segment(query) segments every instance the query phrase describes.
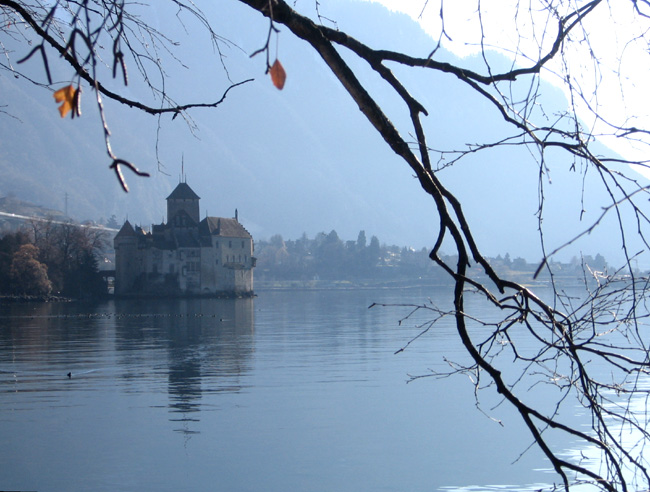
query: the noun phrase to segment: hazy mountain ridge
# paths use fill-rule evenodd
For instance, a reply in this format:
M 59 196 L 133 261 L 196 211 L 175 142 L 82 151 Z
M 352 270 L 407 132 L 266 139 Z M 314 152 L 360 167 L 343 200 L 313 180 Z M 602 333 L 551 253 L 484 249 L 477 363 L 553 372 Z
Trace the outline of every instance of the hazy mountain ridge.
M 361 228 L 389 243 L 420 248 L 432 245 L 438 227 L 433 201 L 423 193 L 408 167 L 390 152 L 319 59 L 288 33 L 280 33 L 279 55 L 289 75 L 284 92 L 277 91 L 263 74 L 263 60 L 248 60 L 248 54 L 261 46 L 264 36 L 257 30 L 265 23 L 239 6 L 222 6 L 214 27 L 233 37 L 240 47 L 228 52 L 232 80 L 257 79 L 230 92 L 225 102 L 215 110 L 190 112 L 199 127 L 194 136 L 180 120 L 162 116 L 159 149 L 164 168 L 159 173 L 155 150 L 157 119 L 106 102 L 115 152 L 153 175 L 145 180 L 124 171 L 132 192 L 124 195 L 111 171 L 90 90 L 84 91 L 83 116 L 73 121 L 60 119 L 50 94 L 0 73 L 0 104 L 12 102 L 6 110 L 22 121 L 0 114 L 0 195 L 9 194 L 53 208 L 63 208 L 64 194 L 69 193 L 69 213 L 78 220 L 107 218 L 112 215 L 145 226 L 165 220 L 165 199 L 178 181 L 183 161 L 188 183 L 201 198 L 201 215 L 232 216 L 237 207 L 240 219 L 255 238 L 266 239 L 277 233 L 297 239 L 304 231 L 311 237 L 323 230 L 335 230 L 343 237 L 355 237 Z M 496 149 L 477 154 L 438 172 L 444 184 L 464 202 L 464 210 L 487 256 L 507 253 L 535 261 L 541 257 L 538 232 L 539 169 L 523 147 L 517 151 Z M 448 74 L 434 74 L 420 78 L 406 78 L 407 86 L 425 104 L 431 115 L 424 121 L 434 148 L 461 148 L 467 143 L 496 140 L 508 129 L 491 108 Z M 560 161 L 543 180 L 547 200 L 544 226 L 553 224 L 545 237 L 554 248 L 599 215 L 603 204 L 593 199 L 590 187 L 582 204 L 580 173 L 569 172 L 571 163 Z M 430 52 L 432 42 L 409 17 L 388 12 L 379 5 L 332 1 L 327 14 L 362 39 L 388 38 L 377 45 L 405 49 L 420 55 Z M 584 251 L 589 254 L 601 253 L 609 259 L 617 248 L 606 229 L 595 248 Z M 399 126 L 409 115 L 390 98 L 385 109 Z M 361 77 L 372 77 L 375 94 L 386 94 L 386 87 L 367 68 L 355 65 Z M 216 100 L 226 86 L 220 78 L 212 88 L 200 86 Z M 173 73 L 172 85 L 181 85 L 191 73 Z M 193 70 L 201 60 L 195 52 L 188 56 L 188 64 Z M 392 38 L 376 26 L 388 26 L 397 35 Z M 549 96 L 562 104 L 562 95 L 551 92 Z M 581 208 L 587 209 L 587 217 L 579 222 Z M 194 101 L 200 94 L 180 94 Z
M 63 212 L 40 206 L 39 205 L 24 201 L 12 196 L 0 197 L 0 212 L 24 216 L 46 218 L 55 218 L 60 221 L 66 217 Z M 0 221 L 1 222 L 3 218 L 1 216 Z

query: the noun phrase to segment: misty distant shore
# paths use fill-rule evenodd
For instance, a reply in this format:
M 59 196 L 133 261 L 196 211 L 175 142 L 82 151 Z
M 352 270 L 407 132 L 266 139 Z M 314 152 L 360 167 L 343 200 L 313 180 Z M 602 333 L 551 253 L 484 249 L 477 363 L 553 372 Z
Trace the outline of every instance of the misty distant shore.
M 391 281 L 357 281 L 340 281 L 318 280 L 305 281 L 293 280 L 260 281 L 256 280 L 255 287 L 256 292 L 274 290 L 358 290 L 365 289 L 369 290 L 378 289 L 409 289 L 438 288 L 447 287 L 452 284 L 438 281 L 424 280 L 420 281 L 399 280 Z M 533 281 L 526 285 L 533 287 L 543 287 L 550 284 L 546 281 Z

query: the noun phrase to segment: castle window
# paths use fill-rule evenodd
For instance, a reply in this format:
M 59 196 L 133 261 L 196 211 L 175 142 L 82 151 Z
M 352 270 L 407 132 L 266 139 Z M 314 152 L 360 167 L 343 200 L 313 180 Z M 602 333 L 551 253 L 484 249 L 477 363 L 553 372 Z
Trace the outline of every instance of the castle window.
M 219 264 L 219 260 L 217 258 L 216 263 L 217 266 Z
M 215 248 L 219 248 L 219 241 L 216 241 L 215 244 Z
M 244 241 L 242 241 L 241 243 L 241 247 L 243 250 L 244 246 Z
M 229 241 L 229 248 L 232 248 L 232 241 Z

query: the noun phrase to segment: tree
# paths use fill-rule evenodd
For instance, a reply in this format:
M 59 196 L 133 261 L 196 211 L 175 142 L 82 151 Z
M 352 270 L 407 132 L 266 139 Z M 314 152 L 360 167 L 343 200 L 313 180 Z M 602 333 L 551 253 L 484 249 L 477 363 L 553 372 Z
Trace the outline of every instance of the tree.
M 111 216 L 107 222 L 106 223 L 106 227 L 112 229 L 118 229 L 121 227 L 120 226 L 115 215 L 111 215 Z
M 48 295 L 51 291 L 52 286 L 47 274 L 47 267 L 37 260 L 38 254 L 38 248 L 31 244 L 23 244 L 13 256 L 10 272 L 10 276 L 12 283 L 14 292 L 21 294 L 34 295 Z
M 100 297 L 107 293 L 107 287 L 99 272 L 97 258 L 92 248 L 84 248 L 79 251 L 73 267 L 68 270 L 65 275 L 63 293 L 72 297 L 80 299 L 87 298 L 95 298 Z
M 646 392 L 644 385 L 650 357 L 642 336 L 646 314 L 642 304 L 648 284 L 633 267 L 647 252 L 647 189 L 629 166 L 647 168 L 645 157 L 650 130 L 635 106 L 624 99 L 644 82 L 633 70 L 641 64 L 630 53 L 648 58 L 650 7 L 649 0 L 568 2 L 560 0 L 516 2 L 512 11 L 490 12 L 484 1 L 471 5 L 472 27 L 454 25 L 450 3 L 422 1 L 422 10 L 438 16 L 437 38 L 428 54 L 413 54 L 365 44 L 353 32 L 338 28 L 323 12 L 320 1 L 301 3 L 278 0 L 238 0 L 266 19 L 268 28 L 259 33 L 260 49 L 255 52 L 279 89 L 287 75 L 278 63 L 271 63 L 271 52 L 277 37 L 293 35 L 316 52 L 391 151 L 407 165 L 432 203 L 432 215 L 439 227 L 429 257 L 453 279 L 453 311 L 443 312 L 429 303 L 415 308 L 455 318 L 458 336 L 473 363 L 453 370 L 472 374 L 479 388 L 495 389 L 516 410 L 568 490 L 576 481 L 587 480 L 606 490 L 648 489 L 650 478 L 642 452 L 650 437 L 645 428 L 646 412 L 629 411 Z M 231 89 L 246 91 L 245 81 L 231 82 L 217 102 L 179 103 L 165 90 L 165 65 L 159 54 L 174 49 L 174 41 L 148 24 L 140 6 L 116 0 L 46 1 L 0 0 L 3 37 L 25 42 L 18 60 L 8 50 L 3 68 L 20 77 L 25 62 L 40 63 L 51 87 L 50 65 L 56 61 L 68 70 L 74 82 L 54 93 L 62 103 L 61 114 L 79 115 L 80 90 L 83 85 L 95 95 L 111 167 L 126 191 L 123 167 L 140 174 L 135 164 L 113 152 L 103 98 L 155 115 L 168 114 L 189 119 L 192 108 L 217 107 Z M 534 275 L 544 271 L 550 276 L 554 293 L 552 299 L 543 299 L 528 287 L 496 273 L 488 263 L 461 200 L 444 182 L 442 170 L 495 148 L 513 149 L 524 146 L 534 158 L 538 169 L 538 219 L 543 256 Z M 409 76 L 425 77 L 433 73 L 451 77 L 493 110 L 494 120 L 482 122 L 487 128 L 497 123 L 507 129 L 492 139 L 448 150 L 428 132 L 423 118 L 431 109 L 409 87 Z M 583 239 L 611 218 L 623 252 L 620 266 L 591 281 L 585 276 L 585 292 L 579 300 L 564 295 L 553 280 L 553 256 Z M 604 196 L 602 209 L 589 217 L 565 244 L 547 244 L 545 233 L 553 224 L 544 220 L 552 170 L 568 162 L 573 172 L 596 177 L 600 187 L 589 191 Z M 560 455 L 551 445 L 553 433 L 564 433 L 600 450 L 601 466 L 592 467 Z M 191 2 L 172 0 L 179 17 L 190 16 L 207 32 L 218 56 L 228 41 L 218 35 L 218 19 L 209 18 Z M 127 81 L 127 67 L 135 66 L 138 79 L 158 98 L 154 105 L 127 98 L 111 78 Z M 478 48 L 479 62 L 447 62 L 442 46 L 458 38 Z M 526 388 L 551 382 L 557 387 L 557 398 L 548 409 L 526 402 Z M 563 421 L 561 410 L 571 401 L 581 403 L 592 417 L 589 432 Z M 482 321 L 468 312 L 465 298 L 476 294 L 495 309 L 496 320 Z M 567 95 L 566 107 L 550 106 L 543 89 L 549 78 Z M 392 93 L 385 99 L 372 91 L 367 70 L 378 76 Z M 388 117 L 395 97 L 409 118 L 406 122 Z M 603 141 L 629 144 L 623 157 L 600 146 Z M 612 73 L 623 97 L 615 102 L 608 91 Z M 619 437 L 632 429 L 634 442 Z M 607 370 L 594 369 L 593 359 Z M 576 188 L 575 196 L 584 196 L 585 190 Z M 494 56 L 495 47 L 508 57 Z M 442 255 L 443 243 L 452 253 Z M 627 114 L 609 109 L 627 108 Z M 641 150 L 633 155 L 632 144 Z
M 369 244 L 369 245 L 365 251 L 365 255 L 368 263 L 373 266 L 376 265 L 380 258 L 381 254 L 381 247 L 379 241 L 377 237 L 373 235 Z
M 39 260 L 47 266 L 53 289 L 57 292 L 74 297 L 84 297 L 105 292 L 103 281 L 99 275 L 96 255 L 105 247 L 106 240 L 104 231 L 71 223 L 56 223 L 51 220 L 32 222 L 32 231 L 34 239 L 34 245 L 39 249 Z
M 335 230 L 331 230 L 329 234 L 322 236 L 322 240 L 319 244 L 314 253 L 316 259 L 321 277 L 329 279 L 336 278 L 342 267 L 344 255 L 344 245 Z
M 361 230 L 358 235 L 357 241 L 356 242 L 357 250 L 359 251 L 363 251 L 366 247 L 367 242 L 366 235 L 364 230 Z
M 277 234 L 270 238 L 270 243 L 273 250 L 273 264 L 281 264 L 285 262 L 289 256 L 287 250 L 284 240 L 281 235 Z
M 0 293 L 7 294 L 11 294 L 12 290 L 11 286 L 12 282 L 11 273 L 11 267 L 14 255 L 22 245 L 30 243 L 29 235 L 25 230 L 20 230 L 13 233 L 7 233 L 0 237 Z

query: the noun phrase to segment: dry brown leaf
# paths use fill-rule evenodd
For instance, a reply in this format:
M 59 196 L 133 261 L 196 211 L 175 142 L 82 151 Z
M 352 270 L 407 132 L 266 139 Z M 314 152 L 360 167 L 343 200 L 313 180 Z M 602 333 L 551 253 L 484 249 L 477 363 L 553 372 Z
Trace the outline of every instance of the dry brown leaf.
M 57 103 L 62 103 L 58 108 L 62 118 L 65 118 L 70 111 L 74 111 L 73 116 L 74 118 L 74 114 L 80 115 L 80 113 L 77 109 L 79 104 L 78 97 L 78 91 L 73 85 L 69 85 L 54 92 L 53 95 Z
M 272 81 L 274 85 L 277 89 L 282 90 L 284 86 L 286 79 L 286 73 L 282 65 L 277 58 L 269 70 Z

